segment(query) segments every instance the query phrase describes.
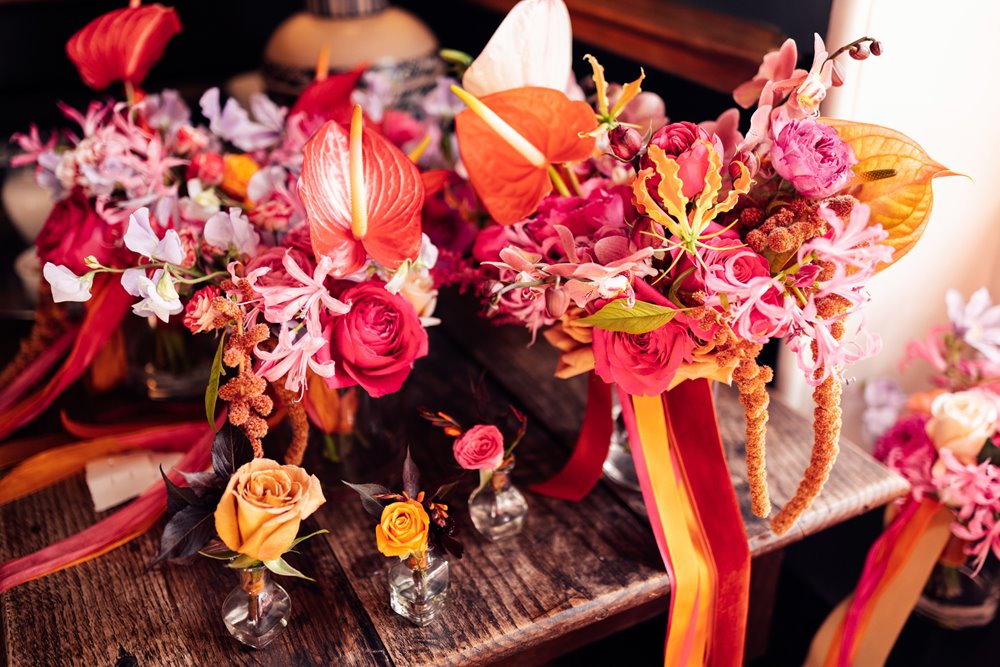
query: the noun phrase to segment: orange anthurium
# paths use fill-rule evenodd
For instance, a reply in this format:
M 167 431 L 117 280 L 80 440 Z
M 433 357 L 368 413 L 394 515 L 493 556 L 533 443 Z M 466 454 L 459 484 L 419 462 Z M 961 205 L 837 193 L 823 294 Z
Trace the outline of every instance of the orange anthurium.
M 71 37 L 66 46 L 67 54 L 77 67 L 84 82 L 91 87 L 101 91 L 114 81 L 122 81 L 129 85 L 138 85 L 144 80 L 149 70 L 161 56 L 168 41 L 181 30 L 181 24 L 175 10 L 159 4 L 132 6 L 112 11 L 95 19 Z
M 349 131 L 334 121 L 327 122 L 305 145 L 299 193 L 308 215 L 313 250 L 317 257 L 328 256 L 335 260 L 331 276 L 342 277 L 358 271 L 365 264 L 367 254 L 384 267 L 395 270 L 404 260 L 417 258 L 421 241 L 420 214 L 424 198 L 424 188 L 418 168 L 397 148 L 374 131 L 364 131 L 361 107 L 355 106 Z
M 549 88 L 531 87 L 502 91 L 478 99 L 454 85 L 452 91 L 470 107 L 456 117 L 456 128 L 461 154 L 471 183 L 492 217 L 501 224 L 508 225 L 523 219 L 534 211 L 542 199 L 552 191 L 551 163 L 577 162 L 591 157 L 595 144 L 594 136 L 585 136 L 597 128 L 597 122 L 593 111 L 586 102 L 572 101 L 561 92 Z

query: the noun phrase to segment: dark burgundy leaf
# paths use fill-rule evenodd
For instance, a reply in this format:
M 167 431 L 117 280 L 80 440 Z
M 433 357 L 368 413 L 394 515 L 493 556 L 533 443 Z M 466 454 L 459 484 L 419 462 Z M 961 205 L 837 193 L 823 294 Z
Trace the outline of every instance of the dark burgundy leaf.
M 220 430 L 213 441 L 212 452 L 212 460 L 213 470 L 216 476 L 228 480 L 239 467 L 253 459 L 253 449 L 245 435 L 240 431 L 227 422 Z
M 406 494 L 412 498 L 416 497 L 420 490 L 420 472 L 413 460 L 409 448 L 407 448 L 407 453 L 403 468 L 403 489 Z
M 154 565 L 164 559 L 180 559 L 193 555 L 206 546 L 216 535 L 213 509 L 192 505 L 181 510 L 172 517 L 165 527 L 161 540 L 160 552 L 150 565 Z
M 191 488 L 185 487 L 181 487 L 172 482 L 163 470 L 161 465 L 160 470 L 166 487 L 167 493 L 167 510 L 169 514 L 175 514 L 190 506 L 196 506 L 201 504 L 198 496 Z
M 383 509 L 387 503 L 381 501 L 375 496 L 386 495 L 391 495 L 391 492 L 383 486 L 376 484 L 354 484 L 344 481 L 345 484 L 357 492 L 360 496 L 365 510 L 374 515 L 380 517 Z

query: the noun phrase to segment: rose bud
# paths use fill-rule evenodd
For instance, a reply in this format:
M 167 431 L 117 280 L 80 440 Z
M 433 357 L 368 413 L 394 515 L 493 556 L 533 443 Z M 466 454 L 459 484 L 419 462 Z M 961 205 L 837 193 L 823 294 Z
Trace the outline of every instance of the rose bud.
M 567 292 L 560 288 L 553 287 L 545 291 L 545 297 L 547 314 L 553 318 L 560 318 L 566 311 L 570 302 L 570 298 Z
M 733 159 L 729 166 L 729 173 L 732 178 L 738 178 L 741 173 L 736 163 L 742 163 L 747 169 L 751 177 L 755 175 L 759 168 L 759 160 L 756 154 L 752 151 L 740 151 Z
M 643 138 L 639 131 L 634 128 L 623 126 L 618 126 L 609 132 L 609 138 L 611 150 L 614 155 L 621 160 L 626 161 L 630 161 L 643 149 Z
M 882 55 L 883 51 L 883 47 L 881 42 L 877 40 L 873 40 L 869 46 L 871 54 L 877 56 Z

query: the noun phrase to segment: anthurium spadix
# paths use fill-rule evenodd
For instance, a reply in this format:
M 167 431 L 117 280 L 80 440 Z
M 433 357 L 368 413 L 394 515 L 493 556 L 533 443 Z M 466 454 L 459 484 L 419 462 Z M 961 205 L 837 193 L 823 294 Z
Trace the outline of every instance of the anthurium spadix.
M 494 220 L 505 225 L 517 222 L 533 212 L 541 200 L 552 191 L 553 164 L 577 162 L 591 157 L 596 140 L 590 135 L 598 125 L 594 113 L 588 103 L 570 100 L 564 93 L 550 88 L 532 87 L 514 89 L 492 94 L 479 99 L 454 85 L 451 90 L 469 106 L 456 117 L 456 131 L 462 159 L 473 187 Z
M 545 87 L 567 92 L 570 84 L 575 85 L 572 75 L 572 33 L 569 13 L 563 0 L 523 0 L 511 9 L 481 53 L 466 70 L 462 82 L 463 87 L 472 94 L 479 97 L 506 90 L 530 86 Z
M 376 132 L 364 128 L 361 107 L 355 106 L 349 131 L 335 121 L 329 121 L 316 132 L 303 149 L 304 158 L 299 186 L 299 194 L 308 215 L 312 245 L 316 257 L 329 256 L 333 261 L 332 277 L 340 277 L 351 274 L 362 268 L 368 255 L 385 268 L 396 269 L 404 260 L 417 258 L 421 241 L 420 213 L 423 205 L 424 188 L 418 168 L 397 148 Z

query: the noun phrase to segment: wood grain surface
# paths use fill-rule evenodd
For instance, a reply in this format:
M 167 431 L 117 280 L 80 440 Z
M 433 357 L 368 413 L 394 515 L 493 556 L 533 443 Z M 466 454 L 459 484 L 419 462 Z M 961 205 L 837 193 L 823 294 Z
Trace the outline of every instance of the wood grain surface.
M 465 514 L 465 499 L 475 482 L 469 475 L 448 500 L 460 516 L 466 557 L 451 563 L 451 586 L 447 611 L 426 629 L 413 627 L 390 611 L 385 573 L 391 563 L 375 550 L 374 520 L 338 479 L 352 475 L 350 466 L 335 467 L 318 459 L 318 446 L 311 447 L 306 464 L 323 476 L 328 502 L 304 528 L 328 528 L 329 535 L 306 542 L 292 564 L 317 579 L 317 583 L 280 578 L 292 596 L 293 614 L 289 630 L 263 652 L 247 649 L 228 636 L 221 619 L 221 602 L 236 583 L 236 574 L 207 559 L 146 569 L 157 548 L 159 528 L 98 560 L 20 586 L 0 596 L 0 624 L 3 640 L 0 662 L 11 666 L 114 665 L 121 649 L 137 657 L 139 665 L 436 665 L 535 664 L 665 611 L 669 588 L 639 495 L 603 482 L 581 503 L 568 503 L 526 493 L 531 511 L 523 534 L 494 544 L 477 535 Z M 529 350 L 526 331 L 494 327 L 477 318 L 467 304 L 446 298 L 447 325 L 432 332 L 430 357 L 419 361 L 403 395 L 373 405 L 402 433 L 402 439 L 373 444 L 367 454 L 381 470 L 381 479 L 350 479 L 398 486 L 402 444 L 411 446 L 428 490 L 458 473 L 451 459 L 449 439 L 416 415 L 418 405 L 442 409 L 468 425 L 475 419 L 469 386 L 483 371 L 494 402 L 511 402 L 529 415 L 529 433 L 518 452 L 514 481 L 522 488 L 553 473 L 567 458 L 584 410 L 585 382 L 554 380 L 555 353 L 542 340 Z M 843 443 L 842 455 L 822 496 L 791 533 L 777 539 L 760 520 L 748 519 L 747 528 L 753 554 L 764 554 L 905 493 L 905 482 L 849 443 Z M 0 559 L 26 554 L 95 522 L 82 474 L 48 489 L 0 508 Z M 771 489 L 777 505 L 789 498 L 808 459 L 809 422 L 774 400 L 768 442 Z M 745 471 L 741 464 L 742 416 L 734 397 L 724 392 L 717 403 L 720 423 L 731 454 L 731 474 L 745 498 Z

